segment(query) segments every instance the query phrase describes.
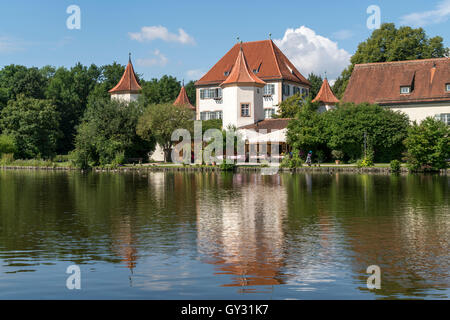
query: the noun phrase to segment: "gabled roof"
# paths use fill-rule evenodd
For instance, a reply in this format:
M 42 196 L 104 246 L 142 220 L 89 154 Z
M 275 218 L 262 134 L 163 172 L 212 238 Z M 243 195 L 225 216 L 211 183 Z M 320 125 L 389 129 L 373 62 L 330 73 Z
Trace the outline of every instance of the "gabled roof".
M 265 86 L 267 84 L 263 81 L 251 71 L 249 69 L 245 56 L 241 47 L 233 67 L 229 75 L 225 81 L 221 83 L 221 86 L 231 85 L 235 84 L 246 85 Z
M 295 67 L 276 45 L 270 40 L 259 41 L 242 43 L 242 48 L 250 71 L 255 73 L 262 81 L 275 80 L 287 80 L 308 86 L 310 86 L 309 82 Z M 209 85 L 218 85 L 225 81 L 232 69 L 237 59 L 240 50 L 241 44 L 235 44 L 232 49 L 227 52 L 202 78 L 196 82 L 196 86 Z
M 108 92 L 110 93 L 139 93 L 141 89 L 142 89 L 137 80 L 132 63 L 130 58 L 127 66 L 121 79 L 117 85 Z
M 184 85 L 183 85 L 177 98 L 174 103 L 174 105 L 179 106 L 185 106 L 193 110 L 197 109 L 190 103 L 190 102 L 188 98 L 187 93 L 185 89 Z
M 340 102 L 337 98 L 336 98 L 331 89 L 328 81 L 327 78 L 325 78 L 320 89 L 320 90 L 315 98 L 312 102 L 321 102 L 329 105 L 333 105 Z
M 450 58 L 437 58 L 435 59 L 429 59 L 393 62 L 363 64 L 357 65 L 356 64 L 342 100 L 346 102 L 361 103 L 365 102 L 383 105 L 415 103 L 431 102 L 450 101 L 450 92 L 446 92 L 446 84 L 450 82 Z M 411 86 L 411 94 L 401 94 L 399 88 L 403 86 Z

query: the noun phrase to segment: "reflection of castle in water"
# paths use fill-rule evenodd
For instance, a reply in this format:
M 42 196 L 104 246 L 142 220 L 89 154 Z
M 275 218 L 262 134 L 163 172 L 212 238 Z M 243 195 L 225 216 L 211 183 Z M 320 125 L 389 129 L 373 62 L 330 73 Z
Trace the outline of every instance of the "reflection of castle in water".
M 217 274 L 223 274 L 234 275 L 233 282 L 223 286 L 236 286 L 243 287 L 261 285 L 277 285 L 283 282 L 280 273 L 283 263 L 283 232 L 282 225 L 285 212 L 279 203 L 286 203 L 286 196 L 285 189 L 279 187 L 281 183 L 279 175 L 264 177 L 258 174 L 247 175 L 235 174 L 232 178 L 232 186 L 228 189 L 224 185 L 226 195 L 219 198 L 213 203 L 211 197 L 208 193 L 201 193 L 197 198 L 197 227 L 198 249 L 206 262 L 216 265 Z M 271 180 L 264 183 L 265 179 Z

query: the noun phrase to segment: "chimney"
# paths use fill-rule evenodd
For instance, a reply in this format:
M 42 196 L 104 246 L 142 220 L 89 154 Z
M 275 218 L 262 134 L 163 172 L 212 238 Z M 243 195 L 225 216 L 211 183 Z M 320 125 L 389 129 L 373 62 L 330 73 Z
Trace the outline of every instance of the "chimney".
M 430 71 L 430 85 L 432 85 L 434 77 L 436 70 L 436 63 L 434 63 L 433 66 Z

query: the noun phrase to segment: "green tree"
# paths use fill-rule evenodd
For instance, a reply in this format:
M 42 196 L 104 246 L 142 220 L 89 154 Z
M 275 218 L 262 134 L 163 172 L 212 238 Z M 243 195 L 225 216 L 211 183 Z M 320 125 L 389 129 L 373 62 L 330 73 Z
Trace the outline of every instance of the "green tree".
M 351 59 L 351 65 L 343 71 L 341 75 L 334 84 L 333 89 L 338 98 L 342 98 L 346 88 L 355 64 L 396 61 L 435 58 L 448 56 L 450 48 L 446 48 L 443 43 L 443 38 L 438 36 L 431 38 L 428 37 L 425 31 L 421 28 L 414 29 L 408 26 L 404 26 L 397 29 L 393 23 L 385 23 L 378 29 L 373 32 L 370 38 L 365 41 L 360 43 L 356 52 Z
M 195 82 L 193 81 L 189 81 L 185 86 L 186 91 L 188 98 L 190 102 L 193 106 L 196 106 L 196 91 Z
M 171 138 L 173 132 L 177 129 L 186 129 L 192 132 L 194 112 L 186 107 L 180 106 L 175 106 L 171 103 L 164 104 L 153 104 L 148 106 L 139 120 L 137 130 L 138 135 L 147 140 L 154 138 L 164 151 L 165 162 L 171 162 L 171 152 L 173 145 Z
M 17 152 L 17 149 L 15 141 L 13 136 L 10 136 L 3 134 L 1 135 L 0 136 L 0 156 L 3 154 L 13 154 Z
M 7 100 L 16 99 L 17 95 L 23 94 L 28 97 L 39 99 L 43 99 L 45 96 L 45 90 L 48 82 L 46 77 L 42 74 L 38 68 L 28 68 L 24 66 L 16 65 L 7 65 L 0 72 L 0 88 L 4 89 L 2 95 L 6 96 Z
M 450 159 L 450 127 L 443 122 L 432 118 L 427 118 L 419 124 L 415 122 L 409 129 L 407 138 L 405 140 L 405 144 L 407 151 L 406 159 L 407 159 L 409 168 L 414 171 L 434 171 L 448 167 L 447 166 L 447 159 Z
M 73 149 L 74 145 L 74 140 L 76 132 L 76 126 L 79 124 L 87 105 L 88 97 L 95 87 L 100 76 L 100 69 L 93 64 L 88 68 L 78 63 L 69 70 L 63 67 L 57 69 L 50 81 L 46 93 L 47 98 L 51 100 L 61 114 L 60 128 L 63 134 L 58 142 L 58 153 L 66 153 Z
M 322 77 L 317 75 L 313 73 L 310 73 L 308 77 L 308 81 L 311 83 L 310 96 L 313 99 L 317 96 L 318 92 L 319 92 L 322 85 L 323 81 Z
M 142 83 L 142 87 L 143 101 L 144 105 L 155 104 L 160 104 L 173 103 L 177 97 L 181 89 L 181 85 L 175 77 L 165 75 L 160 79 L 153 79 L 150 81 Z M 192 104 L 195 103 L 191 101 Z
M 281 102 L 278 109 L 278 113 L 273 117 L 275 118 L 294 118 L 299 111 L 303 103 L 304 98 L 299 94 L 296 94 L 292 96 Z
M 27 97 L 23 95 L 19 95 L 16 100 L 10 100 L 7 106 L 2 110 L 0 120 L 0 126 L 5 134 L 13 137 L 16 143 L 17 149 L 17 156 L 23 158 L 34 158 L 38 157 L 51 158 L 55 153 L 58 139 L 60 135 L 59 125 L 60 115 L 55 106 L 48 100 L 41 100 Z
M 99 98 L 90 101 L 88 107 L 81 123 L 78 128 L 75 140 L 75 149 L 71 155 L 72 158 L 79 167 L 86 168 L 92 166 L 111 164 L 115 162 L 116 159 L 121 157 L 128 158 L 146 157 L 147 153 L 153 150 L 154 146 L 154 141 L 151 136 L 145 140 L 141 139 L 136 133 L 136 129 L 139 117 L 143 111 L 139 104 L 135 103 L 129 104 L 115 100 Z
M 100 98 L 109 98 L 110 96 L 108 92 L 110 90 L 116 86 L 122 77 L 126 67 L 116 62 L 112 62 L 114 63 L 108 65 L 104 65 L 99 68 L 100 74 L 98 78 L 98 83 L 90 93 L 88 100 L 96 100 Z
M 322 131 L 327 135 L 328 147 L 333 150 L 342 150 L 348 159 L 355 160 L 362 157 L 365 143 L 366 143 L 367 149 L 374 153 L 375 159 L 382 162 L 388 162 L 393 159 L 399 159 L 404 150 L 403 141 L 406 138 L 409 125 L 409 120 L 407 115 L 384 108 L 377 105 L 363 104 L 358 105 L 350 104 L 343 104 L 336 109 L 323 113 Z
M 289 122 L 288 127 L 287 142 L 296 150 L 300 150 L 305 156 L 308 151 L 312 151 L 315 155 L 318 151 L 327 152 L 327 141 L 322 118 L 322 114 L 317 112 L 318 107 L 318 103 L 312 103 L 310 99 L 305 103 L 303 104 L 295 118 Z

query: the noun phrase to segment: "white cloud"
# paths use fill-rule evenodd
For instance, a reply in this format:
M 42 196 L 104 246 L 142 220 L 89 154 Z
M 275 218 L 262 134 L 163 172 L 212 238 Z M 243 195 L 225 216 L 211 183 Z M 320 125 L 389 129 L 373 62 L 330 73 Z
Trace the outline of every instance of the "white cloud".
M 193 70 L 188 70 L 186 73 L 188 79 L 191 80 L 198 80 L 206 73 L 203 70 L 199 69 L 195 69 Z
M 326 71 L 328 78 L 332 80 L 337 78 L 340 74 L 350 63 L 351 54 L 344 50 L 338 48 L 338 44 L 325 37 L 316 34 L 315 31 L 304 26 L 296 29 L 287 29 L 284 35 L 283 39 L 274 40 L 277 45 L 304 76 L 307 77 L 310 72 L 323 76 Z
M 159 39 L 168 42 L 175 42 L 183 44 L 195 44 L 195 41 L 193 37 L 186 33 L 183 29 L 179 28 L 178 30 L 178 34 L 173 33 L 169 32 L 167 28 L 163 26 L 143 26 L 140 32 L 134 33 L 129 32 L 130 39 L 136 40 L 140 42 L 156 40 Z
M 162 54 L 159 50 L 155 50 L 152 54 L 154 56 L 150 58 L 138 59 L 136 60 L 137 65 L 145 67 L 160 66 L 165 66 L 168 62 L 168 58 Z
M 8 37 L 0 37 L 0 53 L 10 53 L 22 50 L 23 48 L 15 41 Z
M 434 24 L 443 22 L 447 21 L 450 16 L 450 0 L 444 0 L 439 2 L 435 9 L 427 11 L 421 12 L 412 13 L 404 16 L 400 19 L 401 24 L 416 27 L 421 27 L 430 24 Z

